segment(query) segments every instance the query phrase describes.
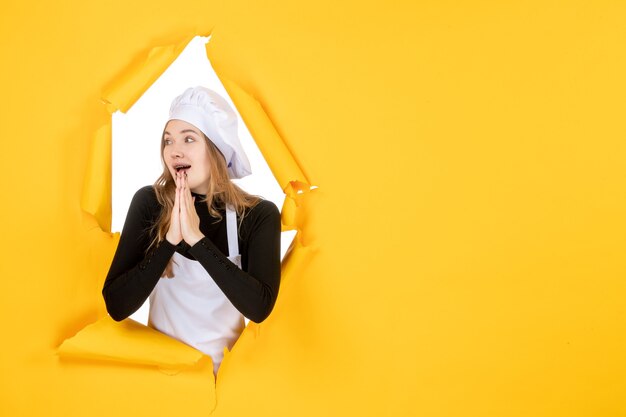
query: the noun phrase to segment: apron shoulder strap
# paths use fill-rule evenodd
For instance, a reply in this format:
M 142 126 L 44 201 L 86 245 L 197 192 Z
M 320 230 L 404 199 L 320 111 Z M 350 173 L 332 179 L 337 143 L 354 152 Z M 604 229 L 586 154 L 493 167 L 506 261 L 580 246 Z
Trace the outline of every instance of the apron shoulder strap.
M 227 234 L 229 254 L 229 257 L 231 257 L 239 255 L 238 235 L 237 230 L 237 220 L 236 213 L 234 209 L 231 205 L 227 205 L 226 208 Z

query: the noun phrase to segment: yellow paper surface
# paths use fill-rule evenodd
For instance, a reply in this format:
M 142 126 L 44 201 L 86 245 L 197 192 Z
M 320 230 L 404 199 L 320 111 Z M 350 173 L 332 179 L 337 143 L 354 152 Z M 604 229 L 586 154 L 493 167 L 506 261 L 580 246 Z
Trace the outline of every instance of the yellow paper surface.
M 62 0 L 58 2 L 9 2 L 0 15 L 3 171 L 0 228 L 3 232 L 0 293 L 3 339 L 1 359 L 0 414 L 10 416 L 186 415 L 245 416 L 614 416 L 626 415 L 626 279 L 626 174 L 626 128 L 623 122 L 626 62 L 626 5 L 619 2 L 516 1 L 512 2 L 299 2 L 183 1 L 85 2 Z M 174 374 L 157 370 L 164 355 L 178 362 L 179 348 L 134 328 L 95 327 L 107 322 L 100 290 L 118 240 L 110 231 L 110 111 L 129 108 L 193 36 L 210 34 L 207 54 L 286 194 L 282 227 L 299 231 L 283 267 L 283 283 L 274 311 L 262 324 L 249 326 L 221 364 L 216 386 L 206 357 Z M 84 357 L 86 352 L 107 352 L 112 347 L 126 363 Z M 62 351 L 78 341 L 82 350 L 70 359 Z M 155 345 L 156 352 L 140 352 L 146 345 Z

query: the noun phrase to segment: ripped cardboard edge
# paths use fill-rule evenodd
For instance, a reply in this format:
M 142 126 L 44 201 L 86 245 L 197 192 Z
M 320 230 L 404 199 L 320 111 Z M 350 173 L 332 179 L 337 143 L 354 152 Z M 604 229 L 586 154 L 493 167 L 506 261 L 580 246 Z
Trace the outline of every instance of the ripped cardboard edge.
M 128 111 L 132 106 L 165 71 L 176 59 L 194 37 L 199 36 L 210 36 L 210 31 L 209 34 L 194 34 L 186 36 L 183 40 L 175 44 L 162 46 L 153 47 L 143 55 L 138 57 L 127 67 L 107 86 L 103 90 L 101 98 L 107 109 L 111 114 L 118 110 L 124 113 Z
M 211 357 L 185 344 L 156 330 L 130 319 L 116 322 L 108 315 L 95 322 L 86 326 L 75 335 L 63 341 L 57 350 L 57 354 L 60 358 L 110 362 L 122 365 L 136 365 L 153 366 L 169 374 L 175 374 L 185 369 L 195 366 L 204 358 Z
M 283 190 L 292 182 L 301 184 L 305 187 L 310 187 L 310 182 L 296 161 L 283 139 L 278 132 L 273 122 L 263 108 L 260 102 L 233 81 L 221 75 L 216 71 L 217 74 L 249 130 L 274 176 Z
M 112 166 L 112 136 L 111 123 L 109 122 L 96 130 L 91 142 L 88 159 L 86 165 L 80 203 L 82 211 L 93 216 L 102 230 L 110 232 L 111 228 L 112 214 L 112 192 L 111 188 Z
M 264 157 L 270 169 L 286 196 L 281 211 L 281 231 L 293 230 L 297 229 L 296 223 L 297 197 L 317 187 L 311 185 L 309 180 L 300 167 L 270 118 L 263 108 L 260 102 L 233 81 L 221 75 L 216 71 L 221 81 Z

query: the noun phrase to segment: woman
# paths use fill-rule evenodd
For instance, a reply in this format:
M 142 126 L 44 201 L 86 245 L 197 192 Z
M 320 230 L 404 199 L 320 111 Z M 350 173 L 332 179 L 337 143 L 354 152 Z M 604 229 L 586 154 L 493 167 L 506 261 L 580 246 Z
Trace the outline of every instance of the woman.
M 249 163 L 238 140 L 236 115 L 223 98 L 209 89 L 198 87 L 188 89 L 173 101 L 162 138 L 161 149 L 163 172 L 154 185 L 141 188 L 133 197 L 115 254 L 103 287 L 103 294 L 109 315 L 117 321 L 125 319 L 150 298 L 149 325 L 212 356 L 215 374 L 223 358 L 223 347 L 231 348 L 244 328 L 244 316 L 255 322 L 261 322 L 270 314 L 276 301 L 280 282 L 280 213 L 273 203 L 248 194 L 231 182 L 229 178 L 240 178 L 251 173 Z

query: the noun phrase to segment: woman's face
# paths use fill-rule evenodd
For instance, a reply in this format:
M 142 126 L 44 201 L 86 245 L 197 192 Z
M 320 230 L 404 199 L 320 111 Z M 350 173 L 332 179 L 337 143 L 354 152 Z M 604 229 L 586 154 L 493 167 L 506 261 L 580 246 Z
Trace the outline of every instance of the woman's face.
M 163 137 L 163 159 L 172 177 L 176 178 L 177 171 L 181 171 L 186 172 L 188 184 L 191 191 L 198 194 L 206 194 L 208 191 L 210 172 L 210 159 L 205 138 L 201 131 L 193 125 L 181 120 L 170 120 L 166 125 Z

